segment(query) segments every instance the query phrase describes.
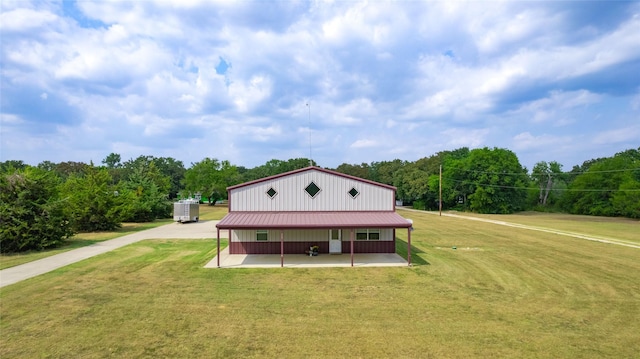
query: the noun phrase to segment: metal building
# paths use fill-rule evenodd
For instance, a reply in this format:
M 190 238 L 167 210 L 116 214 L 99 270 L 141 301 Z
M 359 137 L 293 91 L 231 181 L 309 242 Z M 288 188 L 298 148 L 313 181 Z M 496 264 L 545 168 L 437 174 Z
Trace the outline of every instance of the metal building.
M 397 228 L 406 228 L 410 239 L 411 223 L 395 212 L 395 187 L 351 176 L 317 167 L 313 166 L 237 185 L 228 188 L 229 213 L 216 225 L 219 239 L 220 230 L 229 230 L 229 254 L 302 254 L 317 246 L 319 253 L 395 253 L 395 233 Z

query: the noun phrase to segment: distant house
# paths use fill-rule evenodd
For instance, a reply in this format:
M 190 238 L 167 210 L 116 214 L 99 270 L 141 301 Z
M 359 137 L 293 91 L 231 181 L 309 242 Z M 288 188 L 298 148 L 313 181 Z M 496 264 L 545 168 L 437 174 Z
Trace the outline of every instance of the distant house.
M 234 186 L 228 188 L 229 212 L 216 226 L 219 244 L 220 230 L 229 230 L 229 254 L 236 254 L 289 254 L 303 254 L 316 245 L 321 253 L 339 254 L 370 253 L 395 253 L 396 229 L 406 228 L 409 240 L 411 223 L 395 212 L 395 187 L 312 166 Z

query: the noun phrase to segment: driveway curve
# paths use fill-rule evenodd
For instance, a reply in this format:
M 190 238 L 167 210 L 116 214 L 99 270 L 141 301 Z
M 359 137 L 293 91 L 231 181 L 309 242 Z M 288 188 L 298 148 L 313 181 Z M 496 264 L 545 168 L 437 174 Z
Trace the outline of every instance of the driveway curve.
M 0 270 L 0 288 L 30 278 L 46 273 L 65 266 L 74 263 L 93 257 L 133 243 L 148 239 L 208 239 L 216 239 L 216 230 L 215 225 L 220 221 L 201 221 L 181 224 L 176 222 L 150 229 L 141 231 L 113 239 L 96 243 L 92 245 L 72 250 L 13 267 Z M 228 238 L 228 231 L 220 231 L 221 238 Z

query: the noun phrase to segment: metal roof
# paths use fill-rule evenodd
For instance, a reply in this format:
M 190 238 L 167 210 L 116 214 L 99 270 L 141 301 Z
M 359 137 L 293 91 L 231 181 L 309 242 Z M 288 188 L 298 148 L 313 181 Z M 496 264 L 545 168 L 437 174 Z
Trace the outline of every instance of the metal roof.
M 393 211 L 360 211 L 356 212 L 348 211 L 314 212 L 230 212 L 215 226 L 220 229 L 303 229 L 354 228 L 411 228 L 411 223 Z

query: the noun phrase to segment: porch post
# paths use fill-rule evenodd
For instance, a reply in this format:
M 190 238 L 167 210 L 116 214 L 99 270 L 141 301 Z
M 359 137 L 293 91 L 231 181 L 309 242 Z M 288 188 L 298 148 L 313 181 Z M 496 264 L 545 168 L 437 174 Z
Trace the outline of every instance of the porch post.
M 217 267 L 220 268 L 220 229 L 216 227 L 217 233 Z
M 407 250 L 408 254 L 408 266 L 411 266 L 411 229 L 409 228 L 407 229 L 408 233 L 408 246 Z
M 351 267 L 355 266 L 354 265 L 354 228 L 350 229 L 350 249 L 351 263 Z
M 283 242 L 284 237 L 284 233 L 282 229 L 280 231 L 280 241 L 281 259 L 281 267 L 283 267 L 284 261 L 284 240 Z

